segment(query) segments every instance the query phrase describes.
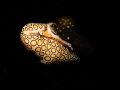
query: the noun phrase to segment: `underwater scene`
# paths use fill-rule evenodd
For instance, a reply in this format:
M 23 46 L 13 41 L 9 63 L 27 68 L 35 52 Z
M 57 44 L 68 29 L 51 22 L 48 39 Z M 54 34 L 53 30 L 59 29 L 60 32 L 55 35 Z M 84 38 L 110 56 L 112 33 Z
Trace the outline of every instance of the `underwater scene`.
M 98 59 L 99 39 L 99 35 L 100 29 L 98 25 L 99 19 L 97 8 L 94 8 L 94 5 L 87 3 L 83 5 L 78 2 L 74 1 L 58 0 L 59 1 L 53 0 L 48 1 L 34 2 L 31 4 L 24 4 L 20 6 L 16 4 L 14 7 L 7 8 L 5 13 L 2 13 L 1 21 L 4 27 L 2 30 L 6 33 L 3 33 L 3 39 L 4 47 L 6 47 L 6 56 L 2 59 L 1 68 L 2 78 L 1 76 L 2 86 L 3 86 L 1 90 L 17 90 L 26 89 L 39 90 L 37 89 L 44 90 L 65 90 L 70 89 L 74 90 L 87 89 L 91 89 L 96 88 L 96 80 L 98 79 L 97 72 Z

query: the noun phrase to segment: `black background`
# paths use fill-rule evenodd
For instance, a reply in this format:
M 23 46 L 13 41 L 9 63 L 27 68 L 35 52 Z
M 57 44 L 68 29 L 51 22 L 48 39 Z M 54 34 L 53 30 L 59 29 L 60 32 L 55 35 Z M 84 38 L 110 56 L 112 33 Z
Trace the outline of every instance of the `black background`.
M 2 89 L 12 90 L 13 89 L 17 90 L 21 88 L 23 89 L 26 88 L 34 88 L 34 90 L 38 89 L 45 90 L 64 90 L 66 89 L 79 90 L 82 88 L 88 89 L 97 88 L 97 86 L 96 82 L 98 79 L 98 68 L 97 68 L 99 60 L 98 54 L 98 50 L 102 48 L 100 47 L 101 31 L 101 26 L 103 26 L 102 22 L 106 22 L 102 20 L 104 15 L 105 9 L 104 12 L 102 7 L 104 7 L 99 3 L 101 2 L 81 2 L 75 1 L 55 0 L 51 0 L 47 1 L 43 1 L 27 3 L 21 3 L 23 4 L 18 3 L 10 4 L 8 7 L 5 3 L 4 5 L 5 6 L 0 9 L 2 10 L 1 15 L 0 21 L 2 24 L 2 29 L 3 33 L 1 33 L 3 38 L 2 44 L 4 47 L 3 53 L 3 57 L 1 60 L 1 71 L 2 75 L 1 79 L 2 85 Z M 26 23 L 35 22 L 40 23 L 57 22 L 58 18 L 62 17 L 63 16 L 69 16 L 73 18 L 75 22 L 76 25 L 75 30 L 79 35 L 84 37 L 84 38 L 88 39 L 92 46 L 95 50 L 95 52 L 89 55 L 84 54 L 84 57 L 80 57 L 81 61 L 77 64 L 53 66 L 45 66 L 38 63 L 38 59 L 32 54 L 27 51 L 22 44 L 19 37 L 21 29 Z

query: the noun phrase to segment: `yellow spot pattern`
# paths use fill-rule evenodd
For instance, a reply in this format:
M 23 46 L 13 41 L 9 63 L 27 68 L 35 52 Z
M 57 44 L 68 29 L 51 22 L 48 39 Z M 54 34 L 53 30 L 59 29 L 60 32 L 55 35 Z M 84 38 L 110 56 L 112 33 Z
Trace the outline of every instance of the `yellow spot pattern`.
M 30 23 L 25 26 L 32 26 L 32 24 Z
M 62 56 L 61 55 L 60 60 L 64 60 L 64 58 L 66 57 Z
M 55 54 L 52 54 L 51 57 L 55 57 Z
M 39 55 L 42 56 L 44 55 L 44 52 L 40 52 Z
M 52 62 L 56 62 L 57 60 L 58 59 L 53 59 Z
M 40 50 L 40 47 L 38 47 L 34 50 L 37 52 L 41 51 Z
M 28 45 L 27 46 L 28 49 L 32 49 L 32 46 Z
M 55 47 L 55 43 L 53 42 L 52 41 L 52 46 Z
M 36 31 L 38 28 L 38 26 L 37 25 L 33 25 L 33 27 Z
M 34 29 L 30 27 L 29 30 L 32 31 Z
M 60 47 L 58 47 L 55 49 L 59 51 L 60 49 Z
M 34 40 L 32 40 L 31 43 L 32 46 L 35 46 L 36 45 L 36 41 Z
M 44 44 L 47 44 L 47 40 L 44 40 Z
M 25 43 L 29 43 L 29 40 L 27 39 L 25 39 Z
M 38 39 L 38 36 L 35 36 L 34 34 L 33 39 Z
M 48 56 L 44 58 L 46 59 L 44 60 L 49 61 L 50 59 L 50 57 Z
M 59 53 L 57 53 L 57 57 L 60 57 L 61 54 Z
M 41 30 L 42 26 L 41 23 L 40 25 L 39 23 L 38 26 Z
M 54 48 L 50 51 L 54 53 L 56 52 L 56 49 Z
M 50 53 L 50 51 L 46 51 L 46 55 L 49 55 Z
M 42 46 L 42 50 L 46 51 L 44 50 L 46 50 L 46 46 Z
M 27 28 L 26 26 L 25 31 L 28 31 L 28 27 Z
M 41 46 L 42 45 L 42 41 L 40 40 L 38 40 L 38 45 Z
M 51 44 L 47 45 L 47 49 L 51 49 L 51 45 L 49 45 Z
M 30 35 L 28 35 L 27 38 L 30 39 L 33 37 Z

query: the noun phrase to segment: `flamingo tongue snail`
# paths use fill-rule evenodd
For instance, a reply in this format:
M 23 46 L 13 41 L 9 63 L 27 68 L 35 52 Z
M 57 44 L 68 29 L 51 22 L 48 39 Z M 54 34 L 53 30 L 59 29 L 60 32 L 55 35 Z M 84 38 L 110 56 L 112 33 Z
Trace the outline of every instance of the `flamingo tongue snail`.
M 20 34 L 20 38 L 23 44 L 28 50 L 33 52 L 38 56 L 41 63 L 46 64 L 65 63 L 70 62 L 78 62 L 80 60 L 75 53 L 71 52 L 73 51 L 72 45 L 69 43 L 63 40 L 57 35 L 52 27 L 54 27 L 55 23 L 29 23 L 27 24 L 23 27 L 21 32 Z

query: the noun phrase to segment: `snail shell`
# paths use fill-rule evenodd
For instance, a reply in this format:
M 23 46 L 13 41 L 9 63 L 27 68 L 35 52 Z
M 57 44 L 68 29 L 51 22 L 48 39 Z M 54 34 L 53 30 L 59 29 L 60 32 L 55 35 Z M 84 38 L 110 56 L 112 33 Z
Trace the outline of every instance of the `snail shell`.
M 73 49 L 71 44 L 61 39 L 55 32 L 52 28 L 53 26 L 54 28 L 55 23 L 46 23 L 48 24 L 42 23 L 29 23 L 27 24 L 23 27 L 21 32 L 20 35 L 21 40 L 23 44 L 28 50 L 33 52 L 34 53 L 38 56 L 41 63 L 46 64 L 62 63 L 71 62 L 78 62 L 80 60 L 75 53 L 72 52 Z

